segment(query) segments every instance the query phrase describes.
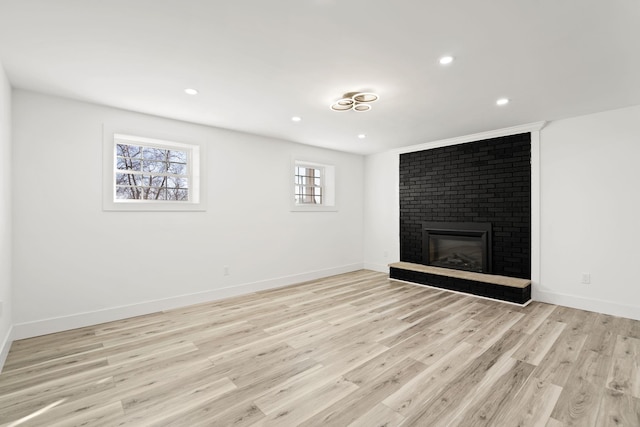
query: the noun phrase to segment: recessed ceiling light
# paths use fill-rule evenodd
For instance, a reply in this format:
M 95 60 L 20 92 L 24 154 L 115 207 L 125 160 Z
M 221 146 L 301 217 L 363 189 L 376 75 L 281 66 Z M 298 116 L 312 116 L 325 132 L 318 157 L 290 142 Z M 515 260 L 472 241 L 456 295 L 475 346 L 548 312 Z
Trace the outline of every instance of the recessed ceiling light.
M 452 62 L 454 58 L 451 56 L 444 56 L 439 59 L 439 63 L 442 65 L 446 65 L 451 63 Z
M 295 122 L 299 122 L 303 119 L 302 118 L 298 116 L 294 116 L 290 119 Z
M 185 93 L 191 95 L 197 95 L 198 93 L 199 92 L 195 89 L 191 88 L 188 88 L 184 90 Z
M 364 134 L 358 134 L 358 138 L 361 139 L 365 139 L 366 137 L 366 135 Z
M 501 98 L 497 100 L 496 103 L 499 106 L 503 106 L 509 103 L 511 101 L 507 98 Z

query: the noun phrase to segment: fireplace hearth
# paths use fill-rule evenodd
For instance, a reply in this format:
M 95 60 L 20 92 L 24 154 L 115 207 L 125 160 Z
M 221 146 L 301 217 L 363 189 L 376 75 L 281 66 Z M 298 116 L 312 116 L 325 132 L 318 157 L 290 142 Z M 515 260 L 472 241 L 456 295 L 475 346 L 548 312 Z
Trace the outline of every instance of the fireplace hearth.
M 492 227 L 491 223 L 438 222 L 423 222 L 422 227 L 423 240 L 422 238 L 423 264 L 432 266 L 483 273 L 491 273 L 491 241 Z

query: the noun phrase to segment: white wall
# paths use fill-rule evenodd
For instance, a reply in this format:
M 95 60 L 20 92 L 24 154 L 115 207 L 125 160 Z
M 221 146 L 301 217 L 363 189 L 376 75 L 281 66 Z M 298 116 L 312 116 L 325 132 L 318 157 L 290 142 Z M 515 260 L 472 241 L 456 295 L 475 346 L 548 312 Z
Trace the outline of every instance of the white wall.
M 640 319 L 640 280 L 635 270 L 640 258 L 640 151 L 640 106 L 552 122 L 540 131 L 540 141 L 534 189 L 539 185 L 539 224 L 533 224 L 532 231 L 540 229 L 539 236 L 532 236 L 534 242 L 540 242 L 534 249 L 534 258 L 539 251 L 539 263 L 532 263 L 534 279 L 533 298 L 542 301 L 632 318 Z M 399 260 L 398 152 L 389 152 L 368 156 L 365 160 L 365 242 L 365 266 L 387 272 L 386 264 Z M 438 147 L 449 142 L 438 141 L 403 150 L 408 151 Z M 590 273 L 592 284 L 581 284 L 582 273 Z M 595 230 L 607 228 L 609 233 L 595 234 Z M 384 251 L 390 254 L 388 262 L 383 256 Z M 461 136 L 460 141 L 472 140 Z
M 8 352 L 11 341 L 12 311 L 12 285 L 11 262 L 12 228 L 11 221 L 12 217 L 11 196 L 11 87 L 5 74 L 2 64 L 0 64 L 0 299 L 1 303 L 0 314 L 0 371 Z
M 365 158 L 365 171 L 364 230 L 364 252 L 365 268 L 381 272 L 388 273 L 388 263 L 400 261 L 399 226 L 399 155 L 391 151 L 377 154 L 370 155 Z
M 311 279 L 363 268 L 363 157 L 225 130 L 201 126 L 22 91 L 13 91 L 14 176 L 14 325 L 16 338 L 44 333 Z M 208 207 L 207 212 L 106 212 L 101 210 L 102 150 L 102 123 L 149 130 L 145 136 L 189 142 L 203 142 L 207 145 Z M 336 165 L 338 212 L 290 212 L 291 166 L 292 156 Z M 230 275 L 223 276 L 224 266 L 228 266 Z
M 640 257 L 640 106 L 617 110 L 552 122 L 541 133 L 541 284 L 536 293 L 538 299 L 565 305 L 640 319 L 640 277 L 638 273 Z M 591 284 L 581 284 L 582 273 L 591 273 Z

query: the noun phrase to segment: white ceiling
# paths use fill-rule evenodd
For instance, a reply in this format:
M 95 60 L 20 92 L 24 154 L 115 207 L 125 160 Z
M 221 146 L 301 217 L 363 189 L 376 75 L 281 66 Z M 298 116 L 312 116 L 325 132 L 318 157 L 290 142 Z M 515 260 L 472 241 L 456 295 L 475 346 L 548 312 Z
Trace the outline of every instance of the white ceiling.
M 151 0 L 0 0 L 0 59 L 14 87 L 193 122 L 274 137 L 361 154 L 538 121 L 556 119 L 640 104 L 640 0 L 625 0 Z M 377 91 L 381 98 L 368 113 L 332 112 L 328 106 L 344 93 L 365 90 Z M 457 58 L 450 66 L 441 66 L 437 60 L 447 53 Z M 513 100 L 508 106 L 496 107 L 495 101 L 502 96 Z M 199 96 L 185 95 L 184 88 L 198 88 Z M 302 122 L 292 123 L 291 116 L 302 116 Z M 361 132 L 368 136 L 363 140 L 356 138 Z

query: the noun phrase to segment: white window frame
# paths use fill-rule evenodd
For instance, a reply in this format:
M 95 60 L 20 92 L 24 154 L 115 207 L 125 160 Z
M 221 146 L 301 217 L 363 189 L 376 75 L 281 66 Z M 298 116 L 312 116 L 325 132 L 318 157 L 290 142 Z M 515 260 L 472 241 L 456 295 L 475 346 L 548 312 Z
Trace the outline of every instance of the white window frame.
M 103 170 L 103 210 L 110 211 L 205 211 L 206 207 L 203 198 L 201 161 L 203 157 L 203 147 L 199 144 L 186 143 L 145 137 L 121 133 L 105 132 L 103 144 Z M 117 144 L 124 144 L 166 149 L 173 149 L 187 152 L 187 178 L 189 182 L 189 199 L 185 201 L 172 200 L 116 199 L 116 173 L 124 172 L 117 169 Z
M 296 159 L 292 159 L 292 163 L 290 179 L 291 209 L 292 212 L 333 212 L 337 211 L 335 185 L 336 185 L 335 172 L 335 166 L 328 164 Z M 322 191 L 322 204 L 302 203 L 297 203 L 295 196 L 295 183 L 296 167 L 303 167 L 319 169 L 321 174 L 320 178 Z

